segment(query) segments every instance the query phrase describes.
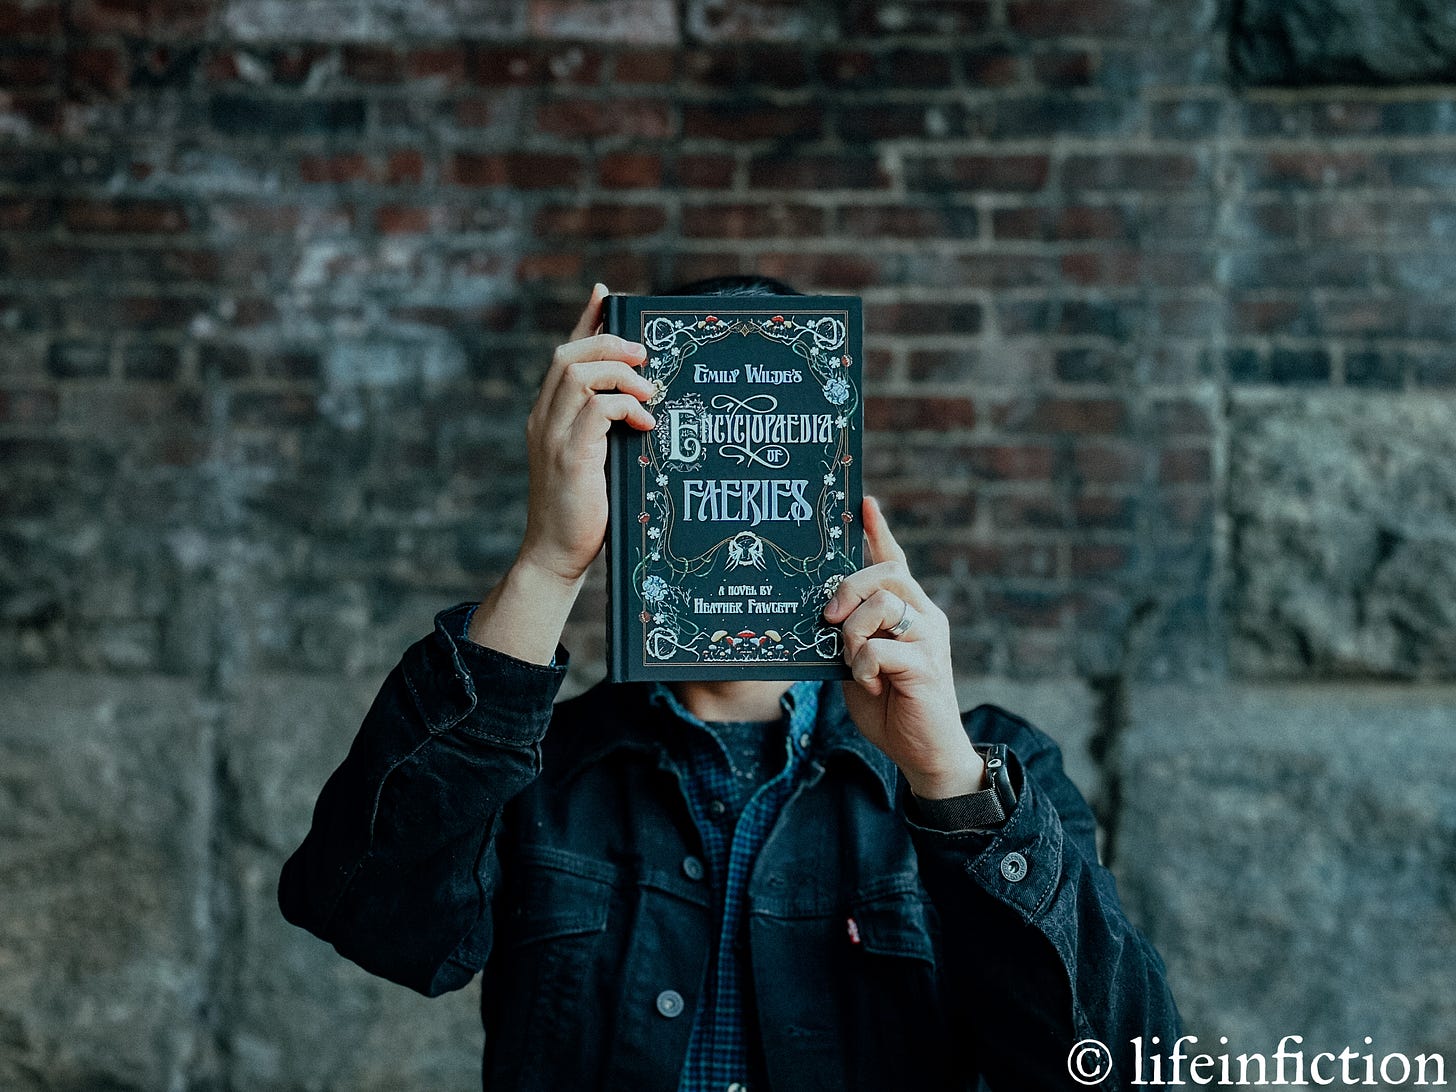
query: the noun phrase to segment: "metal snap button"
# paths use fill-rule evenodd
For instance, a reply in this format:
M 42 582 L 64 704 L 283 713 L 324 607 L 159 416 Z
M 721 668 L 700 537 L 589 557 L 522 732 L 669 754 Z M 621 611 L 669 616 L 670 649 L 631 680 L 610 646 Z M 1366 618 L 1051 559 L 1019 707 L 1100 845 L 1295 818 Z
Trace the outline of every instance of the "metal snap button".
M 683 859 L 681 866 L 683 872 L 690 880 L 698 881 L 704 877 L 704 867 L 702 861 L 696 856 L 689 855 Z
M 668 989 L 660 992 L 656 999 L 656 1008 L 663 1017 L 674 1018 L 681 1014 L 684 1008 L 684 1002 L 682 996 L 675 990 Z
M 720 817 L 726 812 L 726 806 L 722 800 L 715 799 L 709 802 L 708 808 L 711 814 L 715 817 Z
M 1010 882 L 1018 882 L 1025 877 L 1029 869 L 1026 858 L 1018 852 L 1013 851 L 1004 856 L 1000 865 L 1000 870 L 1004 878 Z

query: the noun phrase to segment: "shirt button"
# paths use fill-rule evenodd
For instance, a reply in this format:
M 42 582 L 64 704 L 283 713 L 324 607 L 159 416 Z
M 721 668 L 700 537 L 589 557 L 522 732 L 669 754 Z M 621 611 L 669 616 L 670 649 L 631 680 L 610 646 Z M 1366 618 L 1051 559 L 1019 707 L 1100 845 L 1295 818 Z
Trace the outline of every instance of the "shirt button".
M 808 749 L 811 739 L 810 733 L 804 732 L 798 736 L 798 742 L 801 748 Z
M 672 1018 L 677 1017 L 683 1011 L 684 1003 L 682 996 L 675 990 L 668 989 L 660 992 L 656 999 L 656 1006 L 659 1013 L 665 1017 Z
M 710 813 L 715 817 L 720 817 L 726 812 L 726 806 L 721 800 L 715 799 L 708 804 Z
M 1028 864 L 1024 856 L 1018 852 L 1013 851 L 1004 856 L 1000 865 L 1000 871 L 1006 880 L 1012 882 L 1018 882 L 1024 878 L 1028 871 Z
M 727 1087 L 726 1092 L 747 1092 L 747 1086 L 740 1082 L 731 1082 Z
M 704 867 L 702 861 L 696 856 L 689 855 L 683 859 L 681 867 L 684 874 L 691 880 L 697 881 L 702 879 L 704 875 Z

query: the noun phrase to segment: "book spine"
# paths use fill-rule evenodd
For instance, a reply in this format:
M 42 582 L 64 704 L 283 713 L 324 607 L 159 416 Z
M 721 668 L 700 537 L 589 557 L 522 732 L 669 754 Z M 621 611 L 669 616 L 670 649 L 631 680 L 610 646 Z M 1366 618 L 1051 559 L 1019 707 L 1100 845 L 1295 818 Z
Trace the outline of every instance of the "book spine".
M 605 539 L 607 603 L 606 642 L 607 681 L 623 682 L 629 679 L 627 637 L 632 631 L 627 618 L 628 593 L 627 572 L 629 567 L 627 543 L 627 496 L 630 484 L 628 442 L 635 431 L 625 421 L 613 421 L 608 432 L 608 449 L 605 468 L 608 509 L 607 529 Z M 622 296 L 608 295 L 603 302 L 602 332 L 632 338 L 625 329 L 626 301 Z

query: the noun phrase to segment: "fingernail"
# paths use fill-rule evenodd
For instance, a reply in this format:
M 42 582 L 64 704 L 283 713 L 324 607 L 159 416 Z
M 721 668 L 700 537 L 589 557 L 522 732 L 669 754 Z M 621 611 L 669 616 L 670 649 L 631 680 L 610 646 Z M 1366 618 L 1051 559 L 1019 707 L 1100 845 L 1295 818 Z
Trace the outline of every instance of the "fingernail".
M 593 291 L 594 295 L 599 289 L 602 294 L 607 294 L 608 292 L 607 286 L 601 282 L 596 282 L 593 287 Z

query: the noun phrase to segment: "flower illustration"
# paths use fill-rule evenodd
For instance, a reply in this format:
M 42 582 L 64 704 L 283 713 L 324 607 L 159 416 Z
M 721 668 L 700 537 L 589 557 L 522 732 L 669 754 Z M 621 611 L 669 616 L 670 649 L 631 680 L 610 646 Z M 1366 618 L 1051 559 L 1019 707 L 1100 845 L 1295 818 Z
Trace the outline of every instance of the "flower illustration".
M 656 477 L 656 484 L 660 486 L 665 486 L 668 481 L 666 474 L 658 474 Z
M 842 414 L 836 417 L 835 422 L 836 427 L 843 428 L 847 425 L 848 421 L 847 417 Z
M 647 401 L 647 405 L 655 405 L 661 401 L 665 396 L 667 392 L 667 385 L 659 378 L 653 378 L 651 381 L 654 388 L 654 392 Z
M 850 393 L 849 383 L 841 376 L 836 375 L 830 378 L 824 386 L 823 391 L 825 397 L 831 404 L 840 405 L 848 400 Z
M 661 528 L 654 526 L 648 529 L 647 533 L 650 538 L 655 540 L 659 538 L 661 534 Z
M 836 490 L 833 495 L 835 500 L 841 500 L 841 501 L 845 499 L 845 492 L 842 490 Z
M 642 586 L 642 593 L 645 600 L 653 604 L 662 603 L 667 597 L 671 588 L 661 576 L 651 575 L 644 579 Z
M 838 527 L 830 527 L 828 533 L 831 538 L 838 539 L 841 535 L 841 529 Z
M 825 484 L 832 484 L 835 480 L 835 475 L 832 471 L 824 474 L 823 480 Z

